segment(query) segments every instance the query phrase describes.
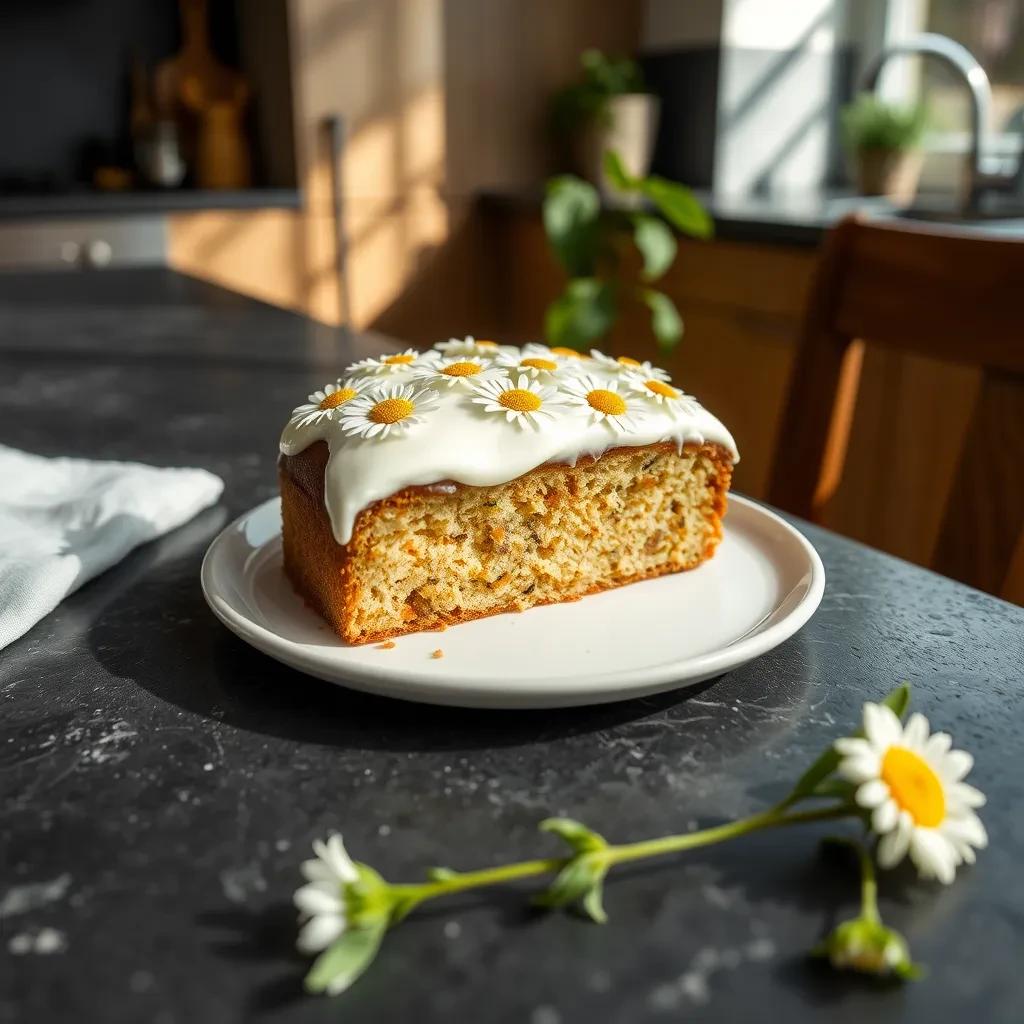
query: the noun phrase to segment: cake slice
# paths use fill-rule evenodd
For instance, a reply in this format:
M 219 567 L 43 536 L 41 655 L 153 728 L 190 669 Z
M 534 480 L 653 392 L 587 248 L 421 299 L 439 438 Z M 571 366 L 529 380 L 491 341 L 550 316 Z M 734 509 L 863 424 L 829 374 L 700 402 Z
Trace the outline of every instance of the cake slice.
M 423 355 L 411 351 L 358 364 L 294 412 L 282 438 L 280 465 L 285 570 L 296 589 L 347 643 L 379 642 L 408 632 L 441 628 L 484 616 L 568 600 L 648 578 L 693 568 L 712 556 L 721 536 L 732 466 L 738 457 L 731 436 L 715 418 L 648 364 L 593 354 L 588 358 L 536 346 L 520 350 L 467 339 Z

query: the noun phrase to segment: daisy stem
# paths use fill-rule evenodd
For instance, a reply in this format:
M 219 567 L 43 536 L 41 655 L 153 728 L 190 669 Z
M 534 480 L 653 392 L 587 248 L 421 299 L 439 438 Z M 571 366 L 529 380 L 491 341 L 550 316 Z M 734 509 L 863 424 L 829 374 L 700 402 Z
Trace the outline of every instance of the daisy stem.
M 604 851 L 609 867 L 617 864 L 645 859 L 722 842 L 760 829 L 838 819 L 857 813 L 847 802 L 827 807 L 787 814 L 782 805 L 746 818 L 694 832 L 673 835 L 627 844 L 610 846 Z M 471 872 L 460 873 L 419 884 L 396 884 L 391 887 L 414 905 L 426 900 L 467 890 L 497 885 L 523 878 L 558 872 L 572 861 L 572 856 L 519 862 Z
M 856 840 L 841 836 L 828 836 L 827 841 L 834 844 L 848 846 L 858 858 L 861 881 L 861 917 L 875 923 L 881 922 L 877 904 L 877 883 L 874 865 L 869 852 L 863 843 Z
M 788 814 L 780 807 L 718 826 L 694 832 L 668 836 L 610 848 L 610 864 L 616 864 L 696 848 L 732 839 L 761 829 L 789 825 L 831 820 L 848 816 L 853 812 L 850 805 L 843 804 Z

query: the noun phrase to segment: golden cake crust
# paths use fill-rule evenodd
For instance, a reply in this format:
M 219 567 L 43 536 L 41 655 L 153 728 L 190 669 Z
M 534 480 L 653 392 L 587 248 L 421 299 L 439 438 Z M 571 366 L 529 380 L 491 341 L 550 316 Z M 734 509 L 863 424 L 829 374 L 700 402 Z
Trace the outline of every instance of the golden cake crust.
M 409 487 L 360 511 L 349 544 L 341 545 L 335 540 L 324 501 L 324 481 L 329 448 L 320 440 L 296 455 L 279 457 L 285 571 L 298 593 L 316 610 L 342 639 L 353 644 L 374 643 L 412 632 L 435 630 L 486 616 L 570 600 L 650 578 L 693 568 L 711 556 L 720 541 L 732 468 L 731 454 L 718 444 L 686 444 L 681 454 L 673 443 L 613 448 L 599 458 L 582 457 L 574 467 L 556 463 L 543 465 L 506 484 L 475 489 L 445 481 L 424 487 Z M 385 628 L 368 628 L 357 624 L 361 596 L 358 569 L 378 564 L 388 555 L 374 529 L 385 519 L 396 521 L 421 509 L 426 504 L 449 501 L 461 491 L 471 490 L 483 497 L 522 484 L 529 479 L 555 495 L 566 488 L 571 492 L 596 463 L 608 471 L 644 456 L 670 455 L 701 466 L 705 499 L 700 510 L 702 529 L 699 546 L 681 561 L 678 556 L 636 571 L 614 572 L 603 581 L 568 593 L 533 597 L 531 585 L 514 598 L 476 609 L 439 610 L 413 593 L 400 610 L 401 622 L 395 621 Z M 406 537 L 401 557 L 414 558 L 416 541 Z

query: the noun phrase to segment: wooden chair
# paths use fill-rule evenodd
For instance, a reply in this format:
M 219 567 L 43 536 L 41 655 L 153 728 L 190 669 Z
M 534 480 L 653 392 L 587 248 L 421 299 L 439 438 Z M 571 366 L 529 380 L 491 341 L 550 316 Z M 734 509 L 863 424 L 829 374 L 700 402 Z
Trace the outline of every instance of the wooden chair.
M 841 479 L 858 390 L 865 343 L 980 367 L 984 375 L 945 511 L 931 566 L 940 572 L 1024 605 L 1024 240 L 947 229 L 875 223 L 854 216 L 841 221 L 826 239 L 803 324 L 782 423 L 770 482 L 769 501 L 787 510 L 817 521 Z

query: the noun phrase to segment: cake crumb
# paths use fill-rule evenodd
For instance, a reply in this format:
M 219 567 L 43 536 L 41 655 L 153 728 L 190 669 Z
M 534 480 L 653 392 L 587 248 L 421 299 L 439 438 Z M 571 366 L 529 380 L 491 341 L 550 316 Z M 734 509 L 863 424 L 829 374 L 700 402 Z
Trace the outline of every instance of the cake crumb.
M 499 545 L 505 540 L 506 533 L 505 529 L 501 526 L 495 526 L 491 528 L 490 533 L 491 538 L 494 543 Z
M 448 628 L 446 624 L 441 624 L 433 629 L 432 631 L 439 632 L 444 632 Z
M 439 648 L 434 650 L 431 654 L 431 659 L 439 659 L 444 657 L 443 649 Z
M 377 649 L 384 650 L 389 650 L 395 648 L 396 644 L 392 641 L 387 641 L 377 645 Z

